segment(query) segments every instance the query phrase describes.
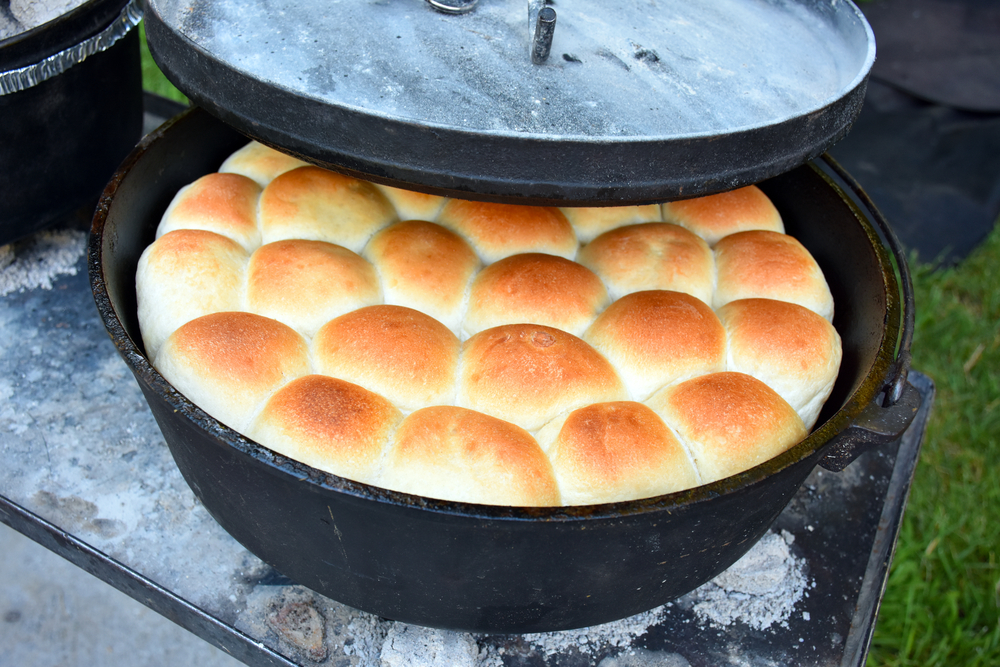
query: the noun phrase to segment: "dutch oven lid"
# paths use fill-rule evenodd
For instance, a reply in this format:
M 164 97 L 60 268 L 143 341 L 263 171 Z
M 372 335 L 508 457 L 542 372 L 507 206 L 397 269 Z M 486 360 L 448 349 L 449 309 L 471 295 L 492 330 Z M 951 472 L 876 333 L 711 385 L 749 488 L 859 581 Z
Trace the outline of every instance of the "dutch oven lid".
M 149 0 L 146 21 L 152 53 L 169 78 L 194 101 L 247 135 L 318 164 L 380 182 L 447 195 L 538 204 L 619 204 L 653 202 L 729 190 L 782 173 L 822 153 L 846 133 L 859 112 L 875 51 L 873 33 L 859 10 L 847 0 L 558 0 L 433 0 L 433 4 L 475 6 L 464 14 L 437 11 L 430 0 L 331 0 L 319 3 L 290 0 Z M 554 9 L 556 19 L 550 43 L 532 38 L 537 28 L 543 33 Z M 531 53 L 549 47 L 547 58 Z

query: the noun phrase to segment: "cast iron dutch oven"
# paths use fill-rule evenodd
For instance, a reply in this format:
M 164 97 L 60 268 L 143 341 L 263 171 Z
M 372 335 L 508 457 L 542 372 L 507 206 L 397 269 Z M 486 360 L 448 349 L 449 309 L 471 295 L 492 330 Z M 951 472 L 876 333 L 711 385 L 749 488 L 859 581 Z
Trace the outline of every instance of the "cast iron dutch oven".
M 691 490 L 633 502 L 562 508 L 513 508 L 440 501 L 392 492 L 326 474 L 273 453 L 216 421 L 175 390 L 151 365 L 143 350 L 136 313 L 135 272 L 140 253 L 153 239 L 157 223 L 176 190 L 217 166 L 247 139 L 197 107 L 176 117 L 138 145 L 105 189 L 93 222 L 89 260 L 93 292 L 107 329 L 141 387 L 182 474 L 213 517 L 245 547 L 291 579 L 350 606 L 408 623 L 469 631 L 515 633 L 549 631 L 600 624 L 656 607 L 697 587 L 730 566 L 762 536 L 816 464 L 843 468 L 862 448 L 891 440 L 903 431 L 920 403 L 916 390 L 906 383 L 909 335 L 897 280 L 892 254 L 908 282 L 904 259 L 890 231 L 874 213 L 891 247 L 887 250 L 877 228 L 823 169 L 811 163 L 760 184 L 779 209 L 789 232 L 802 241 L 822 266 L 834 296 L 844 355 L 839 378 L 816 431 L 786 453 L 745 473 Z
M 20 68 L 37 66 L 55 55 L 67 70 L 24 89 L 0 95 L 0 191 L 5 194 L 0 210 L 0 245 L 43 229 L 83 205 L 93 206 L 109 178 L 142 135 L 143 105 L 138 31 L 131 28 L 135 23 L 118 24 L 129 0 L 91 0 L 48 23 L 0 41 L 0 74 L 17 72 Z M 113 44 L 81 60 L 74 48 L 103 34 L 102 39 Z M 115 42 L 117 31 L 128 31 Z

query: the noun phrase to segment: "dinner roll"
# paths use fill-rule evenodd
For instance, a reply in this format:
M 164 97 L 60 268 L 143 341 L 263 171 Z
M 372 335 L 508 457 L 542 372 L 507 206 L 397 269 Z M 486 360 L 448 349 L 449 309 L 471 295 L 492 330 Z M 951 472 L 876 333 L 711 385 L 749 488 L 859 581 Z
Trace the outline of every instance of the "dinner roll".
M 238 310 L 242 307 L 244 271 L 248 258 L 246 251 L 235 241 L 212 232 L 197 230 L 177 230 L 165 234 L 145 249 L 138 262 L 136 278 L 138 316 L 142 338 L 148 355 L 152 358 L 169 335 L 181 325 L 197 317 L 213 312 Z
M 578 244 L 576 237 L 568 220 L 557 208 L 539 207 L 449 199 L 440 212 L 438 222 L 454 230 L 468 240 L 485 264 L 519 253 L 537 252 L 555 255 L 570 259 L 575 256 Z
M 582 334 L 609 302 L 608 294 L 601 280 L 591 271 L 573 261 L 560 257 L 538 253 L 525 253 L 504 258 L 484 268 L 472 282 L 468 308 L 464 321 L 465 332 L 471 335 L 495 326 L 517 323 L 532 323 L 548 325 L 578 335 Z
M 392 204 L 396 210 L 398 218 L 402 220 L 415 220 L 434 221 L 446 201 L 444 197 L 378 184 L 374 184 Z
M 488 329 L 472 337 L 463 344 L 459 376 L 457 404 L 509 421 L 529 431 L 534 431 L 561 413 L 591 403 L 627 399 L 627 392 L 618 375 L 609 362 L 592 347 L 579 338 L 558 329 L 534 324 L 513 324 Z
M 398 429 L 378 483 L 383 487 L 407 493 L 446 500 L 484 504 L 515 506 L 550 506 L 559 504 L 559 495 L 550 463 L 532 436 L 522 428 L 475 411 L 451 406 L 435 406 L 416 411 L 405 419 Z
M 798 304 L 818 313 L 832 323 L 834 312 L 833 298 L 821 269 L 807 249 L 793 237 L 775 232 L 763 231 L 750 231 L 733 234 L 722 239 L 715 247 L 717 283 L 712 307 L 717 309 L 731 301 L 748 298 L 769 298 Z
M 590 269 L 604 281 L 612 298 L 617 299 L 626 294 L 646 290 L 669 290 L 687 293 L 707 303 L 711 303 L 714 280 L 714 265 L 712 253 L 707 244 L 694 234 L 676 225 L 664 223 L 647 223 L 622 227 L 606 232 L 580 250 L 578 261 Z
M 588 243 L 602 233 L 621 226 L 654 221 L 658 222 L 662 220 L 662 214 L 659 204 L 636 206 L 580 207 L 564 207 L 560 209 L 572 226 L 580 243 Z
M 663 220 L 683 226 L 700 236 L 713 246 L 722 238 L 733 233 L 750 230 L 767 230 L 784 233 L 784 226 L 779 213 L 770 200 L 757 186 L 752 185 L 740 189 L 693 199 L 665 203 L 661 205 Z
M 271 394 L 291 380 L 309 372 L 309 356 L 307 343 L 296 331 L 274 320 L 245 312 L 219 312 L 200 317 L 180 327 L 167 339 L 154 360 L 154 365 L 169 382 L 192 401 L 218 420 L 236 430 L 245 433 L 251 418 Z
M 619 299 L 600 315 L 584 336 L 584 340 L 591 344 L 615 366 L 635 400 L 643 401 L 664 385 L 705 373 L 726 370 L 726 335 L 718 317 L 706 304 L 692 296 L 678 292 L 655 290 L 632 293 Z
M 279 175 L 296 168 L 309 165 L 305 161 L 280 152 L 256 141 L 252 141 L 229 156 L 220 167 L 219 172 L 240 174 L 254 180 L 259 186 L 264 187 Z
M 434 223 L 417 220 L 409 220 L 396 223 L 375 234 L 364 249 L 364 254 L 376 268 L 381 278 L 386 303 L 414 308 L 436 318 L 457 334 L 461 332 L 461 324 L 465 309 L 469 285 L 480 265 L 478 257 L 465 240 L 451 231 Z
M 667 387 L 656 394 L 646 402 L 676 433 L 691 456 L 702 482 L 706 484 L 747 470 L 782 453 L 805 437 L 807 431 L 798 415 L 777 393 L 762 382 L 748 375 L 734 372 L 723 372 L 704 375 Z
M 655 496 L 697 486 L 699 482 L 693 466 L 680 442 L 656 413 L 641 403 L 627 401 L 594 404 L 580 408 L 551 422 L 539 431 L 538 440 L 550 457 L 564 505 L 580 505 L 631 500 Z
M 257 219 L 257 209 L 261 188 L 257 183 L 247 177 L 236 174 L 215 173 L 206 175 L 181 189 L 174 198 L 162 217 L 156 232 L 157 237 L 177 229 L 197 229 L 215 232 L 234 240 L 250 252 L 261 242 Z
M 281 321 L 310 337 L 324 324 L 335 317 L 358 308 L 381 302 L 381 289 L 377 274 L 369 262 L 353 252 L 340 246 L 320 241 L 284 240 L 263 245 L 251 256 L 247 270 L 246 303 L 249 311 Z
M 795 409 L 807 428 L 811 429 L 831 392 L 838 373 L 842 355 L 841 339 L 832 325 L 822 317 L 800 305 L 767 299 L 746 299 L 728 303 L 719 310 L 718 314 L 728 334 L 727 369 L 748 374 L 767 384 Z
M 402 419 L 401 412 L 384 397 L 344 380 L 321 375 L 306 375 L 290 382 L 275 393 L 267 402 L 248 430 L 247 435 L 272 450 L 323 471 L 364 483 L 372 483 L 392 434 Z
M 263 244 L 288 239 L 320 240 L 340 245 L 359 253 L 372 235 L 396 219 L 395 209 L 373 184 L 313 166 L 305 166 L 286 172 L 278 176 L 265 187 L 260 198 L 260 224 Z
M 400 306 L 379 305 L 358 309 L 334 319 L 320 329 L 313 342 L 316 367 L 320 373 L 341 378 L 360 385 L 386 397 L 404 411 L 411 411 L 424 406 L 453 402 L 455 391 L 460 344 L 456 336 L 440 322 L 418 311 Z

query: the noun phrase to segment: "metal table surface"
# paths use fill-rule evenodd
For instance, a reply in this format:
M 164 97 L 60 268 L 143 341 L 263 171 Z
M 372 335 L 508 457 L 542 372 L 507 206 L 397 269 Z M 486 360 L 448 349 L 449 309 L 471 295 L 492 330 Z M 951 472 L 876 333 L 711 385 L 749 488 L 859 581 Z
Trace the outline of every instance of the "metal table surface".
M 74 275 L 59 275 L 48 288 L 30 287 L 0 297 L 0 520 L 249 665 L 380 665 L 380 643 L 394 623 L 359 612 L 297 586 L 244 549 L 216 524 L 183 481 L 134 380 L 113 346 L 95 310 L 87 276 L 80 223 L 65 233 L 80 240 Z M 531 637 L 469 636 L 493 665 L 678 665 L 863 665 L 935 391 L 930 378 L 914 372 L 910 378 L 923 397 L 922 409 L 904 436 L 892 445 L 865 454 L 839 475 L 816 469 L 773 527 L 794 538 L 790 550 L 803 563 L 809 589 L 784 621 L 760 630 L 739 621 L 720 626 L 698 619 L 689 600 L 682 599 L 659 610 L 656 621 L 619 646 L 596 637 L 585 651 L 571 646 L 555 652 L 543 650 Z

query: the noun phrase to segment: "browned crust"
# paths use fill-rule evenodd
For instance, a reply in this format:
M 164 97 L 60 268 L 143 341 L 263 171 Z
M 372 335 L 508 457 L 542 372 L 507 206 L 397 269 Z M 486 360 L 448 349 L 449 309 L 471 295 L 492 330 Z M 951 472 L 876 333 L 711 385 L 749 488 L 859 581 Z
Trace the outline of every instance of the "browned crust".
M 563 423 L 549 452 L 565 504 L 581 504 L 623 501 L 668 493 L 696 486 L 698 481 L 695 471 L 681 444 L 658 415 L 645 405 L 634 402 L 610 402 L 589 405 L 572 412 Z
M 621 298 L 606 309 L 584 335 L 584 339 L 602 353 L 622 372 L 640 401 L 665 384 L 698 374 L 724 370 L 726 358 L 726 337 L 724 328 L 715 313 L 699 299 L 679 292 L 656 290 L 631 293 Z
M 724 372 L 700 376 L 667 388 L 655 395 L 647 402 L 679 436 L 690 452 L 703 482 L 707 483 L 749 469 L 783 452 L 806 436 L 806 430 L 799 416 L 774 390 L 749 375 L 733 372 Z
M 717 286 L 713 306 L 718 308 L 733 300 L 748 298 L 768 298 L 800 304 L 832 320 L 832 299 L 822 271 L 810 253 L 799 241 L 788 235 L 766 231 L 752 231 L 733 234 L 719 241 L 715 249 L 717 272 Z
M 483 269 L 476 277 L 472 284 L 466 320 L 466 331 L 475 333 L 489 327 L 523 322 L 549 325 L 579 335 L 608 303 L 608 296 L 602 281 L 588 269 L 568 259 L 539 253 L 527 253 L 504 258 Z
M 531 435 L 517 426 L 475 411 L 449 406 L 437 406 L 422 409 L 410 415 L 399 428 L 380 483 L 395 490 L 454 501 L 519 506 L 559 505 L 559 496 L 550 462 Z
M 452 199 L 445 204 L 438 218 L 440 223 L 453 229 L 468 239 L 486 264 L 510 255 L 527 252 L 541 252 L 572 258 L 576 253 L 577 239 L 569 222 L 558 208 L 513 205 Z
M 245 421 L 273 391 L 291 379 L 305 374 L 309 367 L 308 348 L 304 339 L 291 328 L 274 320 L 246 312 L 219 312 L 199 317 L 178 328 L 168 339 L 157 356 L 156 365 L 168 380 L 197 404 L 225 423 L 238 429 L 246 428 Z
M 257 206 L 261 188 L 256 182 L 242 175 L 229 173 L 213 173 L 201 177 L 179 193 L 161 222 L 157 231 L 160 235 L 176 229 L 200 229 L 214 232 L 227 236 L 245 247 L 259 241 L 257 218 Z
M 463 304 L 467 286 L 480 264 L 477 256 L 465 240 L 450 230 L 431 222 L 411 220 L 397 223 L 377 233 L 368 243 L 364 253 L 378 268 L 387 297 L 392 296 L 400 306 L 409 303 L 426 304 L 436 311 L 430 314 L 442 313 L 440 319 L 451 314 Z
M 623 384 L 611 364 L 592 347 L 579 338 L 555 328 L 531 324 L 512 324 L 488 329 L 467 340 L 463 346 L 459 381 L 458 404 L 515 423 L 530 431 L 535 430 L 560 413 L 589 403 L 626 399 L 627 395 Z
M 613 297 L 644 290 L 659 289 L 679 291 L 691 294 L 707 302 L 711 299 L 714 276 L 713 254 L 705 241 L 686 229 L 670 223 L 645 223 L 622 227 L 606 232 L 580 250 L 578 261 L 589 268 L 604 280 Z
M 280 174 L 308 164 L 304 161 L 278 151 L 265 145 L 253 141 L 231 155 L 220 167 L 219 172 L 229 172 L 241 174 L 255 180 L 262 188 Z
M 249 434 L 267 447 L 319 469 L 361 481 L 371 481 L 391 436 L 403 415 L 387 399 L 350 382 L 321 375 L 308 375 L 292 381 L 270 398 L 250 429 Z
M 396 219 L 395 209 L 376 187 L 370 183 L 313 166 L 305 166 L 286 172 L 278 176 L 265 187 L 260 198 L 260 223 L 264 242 L 293 238 L 334 242 L 358 253 L 371 235 Z
M 662 220 L 660 205 L 654 204 L 649 205 L 594 207 L 564 207 L 560 209 L 572 225 L 580 242 L 586 243 L 603 233 L 621 226 L 649 222 L 658 222 Z
M 373 266 L 363 258 L 346 248 L 321 241 L 285 240 L 264 245 L 258 248 L 250 258 L 247 275 L 247 305 L 251 311 L 282 321 L 302 329 L 304 333 L 312 334 L 328 320 L 352 309 L 377 303 L 381 300 L 380 282 Z
M 460 344 L 456 336 L 440 322 L 418 311 L 400 306 L 378 305 L 359 309 L 338 317 L 322 327 L 312 343 L 319 372 L 355 382 L 389 398 L 407 411 L 439 402 L 450 402 L 454 396 Z
M 770 200 L 757 186 L 752 185 L 739 189 L 709 196 L 661 204 L 663 219 L 686 227 L 713 245 L 722 238 L 734 233 L 750 230 L 767 230 L 784 233 L 784 227 L 779 213 Z

